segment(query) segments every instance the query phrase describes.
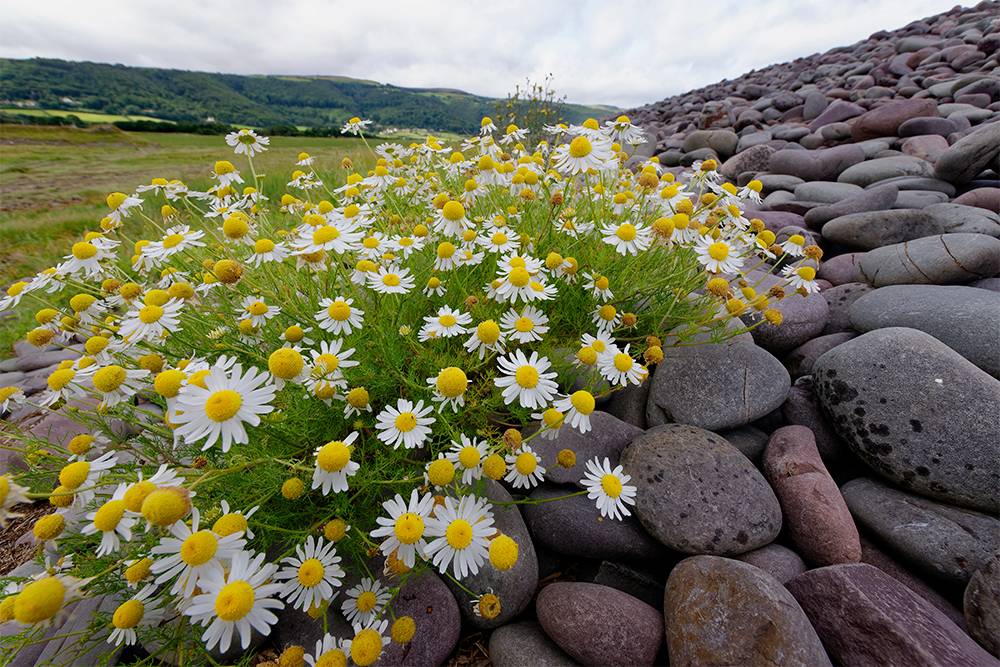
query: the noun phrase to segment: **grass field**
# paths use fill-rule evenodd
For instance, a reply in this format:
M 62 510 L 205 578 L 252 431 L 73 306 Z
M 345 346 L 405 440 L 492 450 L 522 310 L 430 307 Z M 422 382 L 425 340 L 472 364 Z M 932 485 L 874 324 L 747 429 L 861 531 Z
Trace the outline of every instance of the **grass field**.
M 69 110 L 28 108 L 16 107 L 1 107 L 0 111 L 15 115 L 35 117 L 64 117 L 72 115 L 87 123 L 112 123 L 118 121 L 148 121 L 170 123 L 174 121 L 142 115 L 117 115 L 85 110 Z
M 79 128 L 38 126 L 0 125 L 0 288 L 54 264 L 67 251 L 70 241 L 95 227 L 106 212 L 105 196 L 112 191 L 133 192 L 135 187 L 149 182 L 152 177 L 179 178 L 195 189 L 208 186 L 211 167 L 216 159 L 229 159 L 245 171 L 245 158 L 234 155 L 221 136 L 124 132 L 111 127 Z M 254 159 L 259 173 L 265 174 L 265 192 L 270 196 L 281 195 L 299 152 L 306 151 L 317 158 L 314 167 L 321 173 L 332 172 L 342 181 L 341 158 L 349 155 L 359 168 L 371 167 L 373 159 L 360 140 L 339 138 L 272 137 L 270 150 Z M 20 309 L 16 316 L 0 319 L 0 359 L 9 354 L 9 346 L 30 327 L 31 309 Z

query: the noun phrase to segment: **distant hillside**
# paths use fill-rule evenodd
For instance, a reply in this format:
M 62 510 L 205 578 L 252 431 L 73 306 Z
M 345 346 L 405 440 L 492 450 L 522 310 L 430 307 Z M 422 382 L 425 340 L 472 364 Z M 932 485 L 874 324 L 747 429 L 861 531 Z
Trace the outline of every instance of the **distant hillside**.
M 82 109 L 116 115 L 149 116 L 170 120 L 200 122 L 210 118 L 222 123 L 262 126 L 291 125 L 314 127 L 337 126 L 355 114 L 372 120 L 383 127 L 419 128 L 466 133 L 477 130 L 481 116 L 493 114 L 497 100 L 447 88 L 420 89 L 407 88 L 338 76 L 235 75 L 36 58 L 27 60 L 0 59 L 0 106 L 31 104 L 46 109 Z M 603 117 L 614 110 L 608 106 L 565 105 L 564 119 L 576 123 L 589 116 Z

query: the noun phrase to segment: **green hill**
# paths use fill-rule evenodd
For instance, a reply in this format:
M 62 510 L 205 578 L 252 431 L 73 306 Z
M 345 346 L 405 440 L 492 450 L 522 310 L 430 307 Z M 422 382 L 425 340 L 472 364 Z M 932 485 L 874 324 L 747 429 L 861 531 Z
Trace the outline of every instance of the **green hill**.
M 24 60 L 0 59 L 0 106 L 31 106 L 44 109 L 83 110 L 113 115 L 154 117 L 173 121 L 202 122 L 211 119 L 221 123 L 260 126 L 291 125 L 313 127 L 333 127 L 356 115 L 375 121 L 381 127 L 417 128 L 465 133 L 475 132 L 483 115 L 494 114 L 497 100 L 450 89 L 437 88 L 429 89 L 405 88 L 371 81 L 335 76 L 236 75 L 37 58 Z M 576 123 L 589 116 L 604 117 L 613 111 L 611 107 L 565 104 L 563 118 Z

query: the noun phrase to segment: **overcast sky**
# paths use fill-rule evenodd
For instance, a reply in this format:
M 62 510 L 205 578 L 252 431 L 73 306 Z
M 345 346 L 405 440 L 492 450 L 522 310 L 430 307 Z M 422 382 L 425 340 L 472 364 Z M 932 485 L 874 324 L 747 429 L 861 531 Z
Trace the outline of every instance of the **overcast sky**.
M 568 0 L 507 0 L 438 2 L 429 0 L 262 0 L 216 1 L 166 0 L 0 0 L 0 56 L 22 58 L 35 56 L 234 73 L 343 75 L 406 86 L 459 88 L 473 93 L 502 97 L 527 75 L 537 79 L 551 72 L 557 89 L 572 101 L 633 107 L 758 68 L 855 42 L 880 29 L 892 29 L 953 7 L 956 0 Z

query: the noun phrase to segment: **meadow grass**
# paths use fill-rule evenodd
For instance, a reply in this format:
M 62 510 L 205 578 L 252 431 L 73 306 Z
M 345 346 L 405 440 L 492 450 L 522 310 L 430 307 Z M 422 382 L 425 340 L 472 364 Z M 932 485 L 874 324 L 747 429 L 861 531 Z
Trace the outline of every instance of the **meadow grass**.
M 26 108 L 14 106 L 0 108 L 0 112 L 23 116 L 55 118 L 74 116 L 87 123 L 111 123 L 121 121 L 147 121 L 167 123 L 173 123 L 173 121 L 144 115 L 128 115 L 110 114 L 82 109 L 78 110 L 50 109 Z
M 0 125 L 0 285 L 5 286 L 51 265 L 68 248 L 68 241 L 95 227 L 107 210 L 105 198 L 110 191 L 130 191 L 154 177 L 179 178 L 195 189 L 208 185 L 211 166 L 220 154 L 221 136 L 127 132 L 110 127 L 84 128 L 11 125 Z M 316 155 L 318 172 L 340 172 L 341 159 L 348 156 L 361 168 L 373 161 L 360 140 L 351 138 L 273 137 L 270 151 L 257 158 L 258 168 L 278 192 L 301 151 Z M 0 358 L 9 356 L 11 345 L 30 327 L 31 313 L 21 308 L 15 315 L 0 319 Z

